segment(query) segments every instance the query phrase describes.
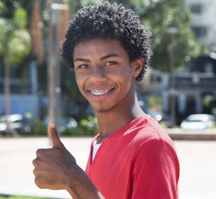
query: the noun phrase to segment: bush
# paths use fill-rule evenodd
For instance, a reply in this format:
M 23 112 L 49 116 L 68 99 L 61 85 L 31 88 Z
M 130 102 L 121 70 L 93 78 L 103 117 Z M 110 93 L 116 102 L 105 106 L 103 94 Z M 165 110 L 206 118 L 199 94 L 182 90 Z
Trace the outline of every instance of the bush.
M 49 199 L 47 198 L 35 197 L 21 196 L 12 196 L 8 195 L 10 196 L 6 195 L 8 196 L 2 195 L 4 196 L 0 195 L 0 199 Z
M 32 123 L 31 129 L 29 134 L 32 135 L 47 135 L 47 128 L 42 120 L 38 119 L 36 119 L 33 124 Z
M 79 136 L 96 135 L 98 133 L 97 120 L 96 118 L 90 115 L 85 119 L 82 119 L 79 123 L 78 127 L 76 128 L 65 129 L 61 134 L 62 135 L 69 136 L 73 135 L 71 136 Z
M 96 135 L 98 132 L 97 122 L 96 118 L 90 115 L 80 121 L 78 126 L 73 128 L 67 128 L 63 130 L 63 131 L 59 133 L 64 136 L 89 136 Z M 37 119 L 36 119 L 32 125 L 31 128 L 29 135 L 38 136 L 42 136 L 47 135 L 47 127 L 44 122 L 44 121 Z

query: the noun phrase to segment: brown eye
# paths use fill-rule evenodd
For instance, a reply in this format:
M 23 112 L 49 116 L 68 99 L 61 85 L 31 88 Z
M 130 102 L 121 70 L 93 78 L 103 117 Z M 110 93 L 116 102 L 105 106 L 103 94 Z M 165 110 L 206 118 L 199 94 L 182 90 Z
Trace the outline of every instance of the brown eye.
M 118 62 L 109 61 L 111 62 L 106 62 L 105 66 L 116 65 L 117 63 Z
M 80 69 L 84 69 L 89 68 L 89 65 L 87 64 L 81 64 L 83 65 L 79 65 L 78 68 Z

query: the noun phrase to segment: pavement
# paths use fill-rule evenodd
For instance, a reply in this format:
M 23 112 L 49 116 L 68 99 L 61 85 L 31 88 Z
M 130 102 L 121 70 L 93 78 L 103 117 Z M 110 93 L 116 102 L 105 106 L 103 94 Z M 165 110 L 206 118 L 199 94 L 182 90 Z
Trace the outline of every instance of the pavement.
M 71 198 L 69 194 L 64 190 L 58 191 L 39 189 L 34 183 L 34 177 L 32 172 L 33 168 L 32 161 L 35 157 L 35 151 L 39 148 L 50 148 L 50 140 L 47 138 L 37 138 L 0 138 L 0 195 L 11 195 L 34 196 L 54 198 Z M 216 172 L 216 141 L 214 140 L 210 141 L 174 140 L 174 142 L 180 162 L 181 171 L 179 185 L 179 191 L 180 195 L 179 199 L 216 199 L 216 190 L 215 186 Z M 89 148 L 92 138 L 73 138 L 60 138 L 66 147 L 74 156 L 80 166 L 84 169 L 87 161 Z

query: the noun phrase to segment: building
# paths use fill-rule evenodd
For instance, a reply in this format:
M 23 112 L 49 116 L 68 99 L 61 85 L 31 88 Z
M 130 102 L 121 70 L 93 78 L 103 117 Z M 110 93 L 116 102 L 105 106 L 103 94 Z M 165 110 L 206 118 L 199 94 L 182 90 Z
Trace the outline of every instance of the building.
M 186 0 L 187 5 L 188 5 L 191 12 L 192 22 L 192 29 L 194 32 L 198 42 L 202 44 L 204 44 L 208 46 L 209 51 L 213 51 L 216 52 L 216 41 L 215 37 L 216 33 L 216 25 L 215 21 L 216 17 L 216 1 L 214 0 Z
M 36 62 L 32 62 L 29 67 L 28 70 L 28 77 L 25 81 L 24 85 L 25 89 L 24 93 L 21 92 L 21 78 L 19 77 L 16 78 L 12 76 L 10 79 L 10 114 L 19 114 L 24 115 L 27 113 L 31 113 L 33 117 L 38 117 L 39 107 L 39 101 L 38 90 L 37 73 L 37 69 Z M 4 80 L 3 76 L 1 77 L 0 78 L 0 115 L 4 115 Z M 13 73 L 13 69 L 11 72 Z
M 171 95 L 174 95 L 175 101 L 175 111 L 177 116 L 177 123 L 179 122 L 188 115 L 194 113 L 201 113 L 205 112 L 212 113 L 213 108 L 216 108 L 215 104 L 211 105 L 208 110 L 204 105 L 205 98 L 209 96 L 216 102 L 216 41 L 215 37 L 216 33 L 216 25 L 215 21 L 216 17 L 216 0 L 186 0 L 186 4 L 187 4 L 191 12 L 192 23 L 191 28 L 195 34 L 198 43 L 205 45 L 207 48 L 206 55 L 201 55 L 191 62 L 187 69 L 181 73 L 177 74 L 174 78 L 174 90 L 170 88 L 171 82 L 170 74 L 158 71 L 152 69 L 149 76 L 146 80 L 141 86 L 141 95 L 144 97 L 152 95 L 157 95 L 162 97 L 162 109 L 163 113 L 170 114 L 171 100 Z
M 209 96 L 216 101 L 216 59 L 213 58 L 207 55 L 202 55 L 197 57 L 195 61 L 195 67 L 192 67 L 188 70 L 178 74 L 174 78 L 174 90 L 170 88 L 171 82 L 170 74 L 152 69 L 151 69 L 149 77 L 141 84 L 141 96 L 157 95 L 162 97 L 162 109 L 163 113 L 170 114 L 170 109 L 171 95 L 175 96 L 176 105 L 175 110 L 177 117 L 177 123 L 181 122 L 181 120 L 190 114 L 197 113 L 202 113 L 204 112 L 212 114 L 213 108 L 216 108 L 216 105 L 210 105 L 209 110 L 206 110 L 203 102 L 206 97 Z

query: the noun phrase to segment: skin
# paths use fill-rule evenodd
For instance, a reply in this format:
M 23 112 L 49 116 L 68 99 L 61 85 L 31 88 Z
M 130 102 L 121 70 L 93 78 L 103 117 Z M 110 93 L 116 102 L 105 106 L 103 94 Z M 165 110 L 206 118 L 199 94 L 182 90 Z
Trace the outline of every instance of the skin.
M 143 59 L 140 59 L 133 62 L 130 62 L 127 51 L 123 48 L 118 40 L 110 39 L 93 39 L 91 40 L 87 40 L 78 44 L 75 48 L 73 56 L 74 58 L 74 66 L 77 84 L 81 93 L 90 103 L 94 109 L 98 121 L 99 131 L 99 137 L 101 140 L 128 123 L 132 120 L 145 113 L 140 108 L 135 96 L 136 82 L 135 78 L 140 74 L 143 64 Z M 109 90 L 114 89 L 102 97 L 94 97 L 88 90 Z
M 76 74 L 76 81 L 80 91 L 93 107 L 98 121 L 99 133 L 98 143 L 102 142 L 108 136 L 134 119 L 144 114 L 139 106 L 135 96 L 136 82 L 136 78 L 142 70 L 143 62 L 143 58 L 131 62 L 127 52 L 121 45 L 119 41 L 114 39 L 90 39 L 79 43 L 75 48 L 73 53 L 75 76 Z M 104 198 L 102 196 L 85 173 L 76 163 L 75 159 L 67 150 L 59 138 L 53 122 L 51 122 L 48 127 L 48 133 L 53 145 L 53 147 L 49 149 L 38 149 L 36 153 L 37 157 L 33 160 L 35 180 L 36 185 L 40 188 L 53 189 L 53 190 L 66 189 L 74 199 L 91 199 Z M 103 91 L 104 94 L 97 96 L 98 91 Z

